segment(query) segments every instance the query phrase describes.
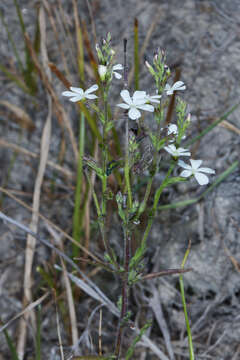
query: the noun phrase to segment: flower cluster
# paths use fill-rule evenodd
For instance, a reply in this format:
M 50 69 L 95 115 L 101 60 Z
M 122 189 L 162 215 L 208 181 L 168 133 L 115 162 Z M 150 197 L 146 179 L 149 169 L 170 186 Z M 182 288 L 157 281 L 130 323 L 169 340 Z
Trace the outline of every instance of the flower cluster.
M 215 171 L 209 168 L 200 167 L 203 160 L 196 160 L 190 159 L 190 165 L 177 158 L 182 157 L 191 157 L 191 152 L 187 149 L 183 148 L 179 146 L 180 141 L 185 138 L 184 132 L 190 121 L 190 113 L 185 120 L 185 104 L 180 100 L 177 110 L 179 118 L 178 125 L 174 124 L 170 124 L 167 129 L 167 137 L 171 135 L 170 144 L 166 146 L 163 146 L 164 150 L 170 154 L 176 162 L 178 159 L 178 165 L 184 169 L 179 175 L 184 178 L 194 177 L 200 185 L 204 185 L 208 184 L 209 180 L 205 173 L 214 175 Z M 141 116 L 141 111 L 155 112 L 154 105 L 158 106 L 162 97 L 157 89 L 157 95 L 150 95 L 143 91 L 135 91 L 131 97 L 129 91 L 125 89 L 120 92 L 120 96 L 124 102 L 116 105 L 125 110 L 128 116 L 132 120 L 138 120 Z M 122 75 L 117 71 L 122 71 L 123 67 L 121 64 L 111 65 L 111 61 L 107 60 L 112 60 L 114 53 L 110 46 L 110 37 L 109 41 L 105 41 L 103 51 L 102 51 L 98 45 L 96 47 L 99 59 L 106 64 L 98 65 L 98 71 L 101 81 L 110 83 L 113 76 L 117 79 L 121 79 Z M 98 85 L 94 84 L 85 91 L 81 88 L 74 87 L 70 87 L 70 91 L 64 91 L 61 95 L 69 97 L 70 101 L 74 102 L 97 99 L 95 98 L 99 97 L 92 93 L 98 90 Z M 186 85 L 181 81 L 177 81 L 171 86 L 166 82 L 169 75 L 169 68 L 160 64 L 161 59 L 155 56 L 154 63 L 158 73 L 166 74 L 165 79 L 165 86 L 161 89 L 169 96 L 173 95 L 175 91 L 181 91 L 186 89 Z M 147 66 L 151 73 L 156 77 L 156 71 L 147 62 Z M 164 53 L 161 58 L 165 58 Z M 180 131 L 180 139 L 178 142 L 179 136 Z

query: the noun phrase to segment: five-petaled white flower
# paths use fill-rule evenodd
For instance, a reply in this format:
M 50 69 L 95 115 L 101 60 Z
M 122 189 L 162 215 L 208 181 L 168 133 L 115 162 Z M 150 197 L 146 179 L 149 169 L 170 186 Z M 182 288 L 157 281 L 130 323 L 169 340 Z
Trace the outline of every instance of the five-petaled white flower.
M 155 95 L 151 96 L 147 94 L 146 94 L 145 98 L 147 102 L 154 103 L 161 103 L 159 102 L 161 101 L 157 100 L 161 98 L 161 95 Z
M 196 160 L 190 159 L 191 166 L 185 163 L 181 160 L 178 161 L 178 165 L 183 168 L 186 169 L 181 172 L 180 176 L 185 178 L 189 177 L 193 175 L 197 181 L 200 185 L 204 185 L 208 184 L 209 180 L 207 176 L 204 174 L 202 173 L 215 174 L 215 170 L 214 170 L 210 168 L 201 168 L 202 160 Z
M 183 90 L 187 89 L 186 88 L 185 84 L 181 81 L 179 81 L 175 82 L 171 87 L 168 83 L 167 85 L 166 83 L 165 90 L 167 94 L 168 95 L 172 95 L 174 91 Z
M 144 91 L 136 91 L 134 92 L 132 98 L 130 95 L 128 90 L 122 90 L 120 94 L 125 103 L 118 104 L 116 105 L 124 109 L 129 110 L 128 115 L 130 119 L 135 120 L 141 117 L 141 113 L 138 109 L 147 111 L 154 112 L 154 108 L 151 104 L 146 104 L 146 92 Z
M 188 149 L 180 148 L 182 147 L 176 148 L 176 146 L 172 144 L 163 148 L 174 157 L 187 156 L 191 156 L 191 154 Z
M 94 85 L 93 85 L 88 89 L 85 92 L 82 88 L 70 87 L 70 90 L 72 91 L 64 91 L 62 94 L 63 96 L 67 96 L 71 102 L 75 102 L 80 101 L 86 99 L 96 99 L 97 97 L 96 95 L 92 94 L 90 94 L 98 89 L 98 85 L 96 84 Z

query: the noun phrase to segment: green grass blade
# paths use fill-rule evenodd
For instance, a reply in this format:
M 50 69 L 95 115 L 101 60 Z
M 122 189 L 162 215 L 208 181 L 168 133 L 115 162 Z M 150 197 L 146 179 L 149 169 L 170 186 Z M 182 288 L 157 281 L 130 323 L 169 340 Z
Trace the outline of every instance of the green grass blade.
M 26 93 L 30 94 L 31 96 L 31 92 L 30 89 L 26 86 L 25 82 L 21 80 L 21 78 L 17 75 L 14 74 L 10 71 L 3 65 L 0 64 L 0 71 L 1 71 L 5 74 L 7 78 L 13 82 Z
M 189 358 L 190 360 L 194 360 L 194 351 L 193 347 L 191 330 L 187 312 L 187 308 L 184 290 L 183 276 L 181 275 L 180 274 L 179 279 L 180 289 L 183 306 L 184 312 L 185 320 L 187 331 L 188 336 L 189 352 Z M 183 269 L 190 251 L 190 243 L 185 253 L 183 261 L 181 265 L 182 270 Z
M 199 201 L 199 198 L 193 198 L 195 199 L 190 199 L 177 202 L 169 204 L 159 206 L 158 209 L 158 210 L 162 210 L 175 209 L 181 207 L 187 206 L 195 203 Z
M 14 2 L 14 3 L 18 17 L 19 22 L 23 36 L 25 34 L 26 30 L 22 15 L 21 10 L 17 1 L 18 0 L 13 0 Z
M 34 66 L 29 49 L 27 45 L 26 39 L 25 37 L 26 29 L 22 15 L 22 13 L 19 5 L 17 0 L 13 0 L 16 10 L 19 22 L 25 45 L 25 67 L 22 72 L 25 81 L 30 90 L 32 95 L 36 94 L 37 89 L 37 85 L 35 80 L 33 76 Z
M 36 341 L 36 354 L 35 359 L 37 360 L 41 360 L 41 306 L 40 304 L 37 310 L 37 324 Z
M 9 30 L 8 31 L 8 26 L 5 21 L 4 18 L 2 11 L 0 11 L 0 15 L 2 23 L 6 30 L 8 39 L 11 44 L 11 45 L 13 49 L 14 54 L 19 67 L 22 73 L 24 72 L 24 67 L 19 55 L 14 41 Z
M 228 176 L 235 170 L 236 170 L 239 164 L 239 161 L 237 160 L 231 164 L 224 172 L 220 174 L 216 180 L 214 181 L 212 185 L 211 185 L 200 195 L 199 200 L 203 198 L 204 197 L 217 186 Z
M 5 336 L 7 342 L 11 355 L 12 360 L 19 360 L 19 357 L 18 357 L 16 348 L 11 338 L 8 334 L 7 330 L 3 330 L 3 332 Z
M 192 145 L 193 144 L 197 141 L 199 140 L 224 120 L 228 118 L 228 116 L 236 110 L 240 104 L 239 102 L 238 104 L 236 104 L 228 111 L 218 119 L 215 121 L 205 129 L 198 135 L 188 142 L 187 142 L 186 146 Z
M 135 19 L 134 24 L 134 70 L 135 86 L 135 90 L 138 90 L 139 88 L 139 47 L 138 30 L 138 21 L 139 20 Z
M 78 104 L 81 110 L 84 114 L 93 133 L 97 138 L 101 143 L 102 141 L 102 137 L 97 126 L 95 118 L 93 117 L 85 105 L 81 102 L 78 103 Z

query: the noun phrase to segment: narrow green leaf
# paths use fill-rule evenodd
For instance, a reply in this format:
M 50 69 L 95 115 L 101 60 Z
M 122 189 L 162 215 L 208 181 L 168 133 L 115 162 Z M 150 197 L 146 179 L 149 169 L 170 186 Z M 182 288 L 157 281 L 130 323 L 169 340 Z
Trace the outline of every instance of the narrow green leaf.
M 77 167 L 77 179 L 75 197 L 74 209 L 73 220 L 73 238 L 78 242 L 80 242 L 80 239 L 82 227 L 82 222 L 80 221 L 81 203 L 82 199 L 81 194 L 82 194 L 83 174 L 83 160 L 85 141 L 85 118 L 82 112 L 79 121 L 80 125 L 79 126 L 79 155 Z M 74 257 L 78 256 L 79 252 L 79 248 L 74 244 L 73 245 L 73 255 Z M 89 164 L 90 160 L 88 160 Z
M 240 104 L 240 103 L 238 103 L 235 105 L 228 111 L 217 120 L 210 125 L 205 129 L 198 135 L 188 142 L 187 142 L 186 146 L 192 145 L 193 144 L 197 141 L 199 140 L 209 132 L 215 127 L 228 117 L 228 116 L 236 110 Z
M 37 311 L 37 324 L 36 341 L 36 354 L 35 359 L 37 360 L 41 360 L 41 305 L 39 305 Z
M 151 322 L 147 322 L 140 330 L 139 334 L 137 335 L 132 344 L 128 350 L 125 359 L 127 360 L 131 359 L 134 353 L 135 348 L 137 343 L 141 340 L 141 338 L 147 330 L 152 324 Z
M 5 21 L 4 18 L 2 11 L 0 11 L 0 15 L 2 23 L 6 30 L 9 42 L 10 42 L 14 52 L 15 56 L 16 59 L 19 67 L 22 73 L 24 72 L 24 67 L 19 55 L 14 41 L 11 35 L 11 33 L 8 28 L 8 26 Z
M 3 332 L 5 336 L 10 352 L 11 352 L 12 360 L 19 360 L 17 353 L 16 347 L 15 346 L 11 338 L 8 334 L 7 330 L 5 330 L 7 329 L 3 330 Z

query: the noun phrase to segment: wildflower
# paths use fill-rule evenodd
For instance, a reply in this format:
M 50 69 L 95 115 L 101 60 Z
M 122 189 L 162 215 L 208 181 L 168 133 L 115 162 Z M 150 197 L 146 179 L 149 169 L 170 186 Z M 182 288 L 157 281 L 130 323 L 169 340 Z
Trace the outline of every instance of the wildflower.
M 163 148 L 174 157 L 187 156 L 191 156 L 191 154 L 188 149 L 180 148 L 182 147 L 176 148 L 176 146 L 172 144 Z
M 178 165 L 184 169 L 180 175 L 182 177 L 189 177 L 193 175 L 197 181 L 200 185 L 204 185 L 208 184 L 209 180 L 207 176 L 204 174 L 202 173 L 215 174 L 215 170 L 208 168 L 201 168 L 202 160 L 196 160 L 190 159 L 191 166 L 185 163 L 181 160 L 179 160 Z
M 178 129 L 177 125 L 173 124 L 170 124 L 168 127 L 168 133 L 166 134 L 170 135 L 174 134 L 172 135 L 176 136 L 178 135 Z
M 98 68 L 98 72 L 101 80 L 104 81 L 105 79 L 105 78 L 107 71 L 107 66 L 103 65 L 99 65 Z
M 122 78 L 122 75 L 117 72 L 118 71 L 123 70 L 123 66 L 121 64 L 117 64 L 112 67 L 112 74 L 114 74 L 115 78 L 120 79 Z M 105 65 L 99 65 L 98 68 L 98 72 L 101 79 L 103 81 L 105 80 L 107 72 L 107 66 Z
M 117 106 L 127 110 L 128 108 L 128 115 L 130 119 L 135 120 L 141 117 L 141 113 L 138 109 L 152 112 L 154 111 L 154 107 L 150 104 L 146 104 L 146 92 L 144 91 L 136 91 L 134 92 L 132 98 L 130 95 L 128 90 L 122 90 L 120 94 L 125 103 L 117 104 Z
M 178 81 L 171 86 L 168 84 L 166 84 L 165 88 L 167 95 L 172 95 L 174 91 L 183 90 L 187 89 L 186 88 L 186 87 L 182 81 Z
M 96 84 L 94 85 L 93 85 L 88 89 L 85 92 L 82 88 L 70 87 L 70 90 L 72 91 L 65 91 L 61 94 L 64 96 L 70 97 L 69 98 L 69 100 L 73 102 L 75 102 L 87 99 L 96 99 L 97 97 L 96 95 L 92 94 L 90 94 L 98 89 L 98 85 Z
M 161 101 L 157 100 L 161 98 L 161 95 L 155 95 L 151 96 L 146 94 L 145 98 L 147 102 L 154 103 L 161 103 L 159 102 Z

